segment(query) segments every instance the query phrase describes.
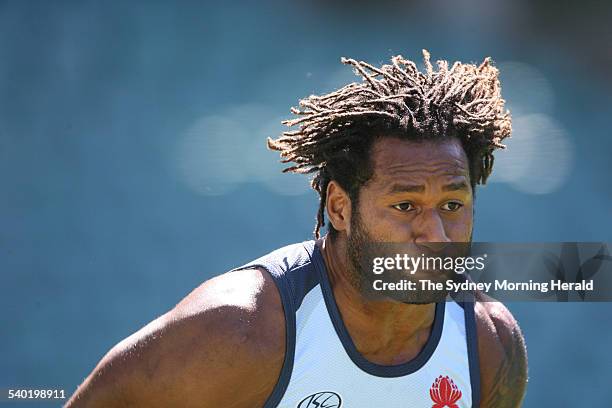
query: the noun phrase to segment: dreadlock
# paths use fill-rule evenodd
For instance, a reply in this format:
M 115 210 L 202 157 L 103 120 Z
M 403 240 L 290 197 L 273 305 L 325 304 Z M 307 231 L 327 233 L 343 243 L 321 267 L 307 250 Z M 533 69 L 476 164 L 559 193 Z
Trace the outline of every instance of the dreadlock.
M 285 168 L 282 172 L 315 173 L 310 185 L 321 196 L 314 235 L 318 239 L 321 227 L 325 225 L 324 216 L 327 187 L 331 180 L 336 180 L 348 193 L 355 207 L 359 189 L 372 175 L 372 168 L 368 155 L 375 138 L 386 136 L 404 137 L 413 140 L 438 139 L 455 137 L 460 140 L 470 163 L 470 178 L 473 189 L 478 184 L 485 184 L 493 168 L 493 150 L 506 147 L 500 142 L 511 134 L 511 119 L 502 99 L 497 70 L 487 57 L 479 66 L 455 62 L 450 69 L 446 60 L 437 61 L 437 70 L 431 65 L 429 52 L 423 50 L 425 72 L 420 72 L 415 63 L 400 56 L 393 56 L 390 64 L 379 68 L 362 61 L 346 58 L 341 59 L 342 63 L 353 66 L 356 75 L 363 77 L 361 82 L 354 82 L 328 94 L 320 96 L 312 95 L 299 101 L 300 109 L 292 107 L 290 111 L 298 117 L 281 122 L 290 127 L 299 126 L 298 130 L 284 132 L 277 140 L 267 139 L 268 148 L 281 152 L 282 163 L 294 163 L 291 167 Z M 330 224 L 330 233 L 336 232 Z

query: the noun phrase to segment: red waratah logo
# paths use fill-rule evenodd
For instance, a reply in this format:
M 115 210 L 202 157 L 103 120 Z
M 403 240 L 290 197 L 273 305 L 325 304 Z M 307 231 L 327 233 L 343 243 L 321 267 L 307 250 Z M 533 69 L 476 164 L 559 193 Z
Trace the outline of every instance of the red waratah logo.
M 451 408 L 459 408 L 455 403 L 462 397 L 462 393 L 454 383 L 448 376 L 439 376 L 434 382 L 430 390 L 430 394 L 431 398 L 435 404 L 431 408 L 442 408 L 446 407 Z

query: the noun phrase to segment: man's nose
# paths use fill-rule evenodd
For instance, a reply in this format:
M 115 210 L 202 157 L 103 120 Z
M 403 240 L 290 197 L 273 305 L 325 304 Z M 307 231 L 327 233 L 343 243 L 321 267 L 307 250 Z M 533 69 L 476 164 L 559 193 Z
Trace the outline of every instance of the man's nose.
M 437 209 L 424 209 L 413 221 L 413 228 L 414 240 L 417 245 L 425 247 L 434 252 L 438 252 L 444 249 L 450 241 L 446 233 L 443 222 Z

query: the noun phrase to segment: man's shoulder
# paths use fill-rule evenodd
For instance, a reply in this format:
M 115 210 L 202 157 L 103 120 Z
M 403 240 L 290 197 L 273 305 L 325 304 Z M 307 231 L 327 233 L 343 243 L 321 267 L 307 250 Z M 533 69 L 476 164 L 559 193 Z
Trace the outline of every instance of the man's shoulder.
M 284 312 L 278 288 L 268 271 L 260 267 L 252 267 L 244 269 L 227 272 L 208 280 L 194 290 L 170 311 L 167 318 L 169 324 L 180 322 L 193 325 L 196 331 L 210 325 L 214 326 L 216 334 L 227 338 L 223 340 L 235 340 L 241 343 L 247 343 L 249 347 L 257 346 L 261 352 L 271 352 L 278 351 L 284 343 Z
M 115 346 L 103 359 L 73 397 L 74 406 L 114 406 L 121 403 L 137 405 L 176 405 L 189 406 L 188 401 L 199 401 L 207 405 L 223 404 L 228 398 L 227 390 L 240 387 L 243 406 L 260 406 L 273 390 L 283 365 L 285 349 L 285 326 L 283 309 L 277 289 L 270 275 L 264 269 L 252 268 L 228 272 L 208 280 L 194 290 L 171 310 Z M 184 399 L 186 394 L 191 396 L 189 400 Z
M 238 338 L 248 337 L 249 346 L 254 345 L 261 346 L 261 352 L 275 352 L 284 347 L 285 315 L 278 279 L 285 272 L 310 262 L 311 252 L 314 248 L 314 241 L 304 241 L 281 246 L 251 261 L 222 274 L 205 281 L 182 300 L 167 314 L 167 324 L 182 322 L 200 328 L 202 322 L 211 323 L 217 327 L 216 333 L 220 336 L 230 336 L 230 340 L 238 334 Z
M 518 323 L 506 306 L 490 299 L 483 301 L 476 302 L 474 306 L 478 338 L 478 347 L 480 359 L 481 385 L 481 407 L 488 407 L 509 408 L 520 407 L 525 392 L 527 380 L 527 354 L 524 338 Z
M 192 357 L 200 362 L 193 368 L 199 368 L 223 379 L 222 384 L 242 384 L 243 396 L 253 395 L 252 401 L 264 401 L 272 391 L 280 374 L 285 354 L 285 322 L 284 311 L 278 288 L 268 271 L 262 268 L 254 267 L 245 269 L 227 272 L 205 282 L 186 297 L 168 314 L 168 328 L 176 327 L 175 337 L 177 346 L 183 347 L 185 351 L 192 347 Z

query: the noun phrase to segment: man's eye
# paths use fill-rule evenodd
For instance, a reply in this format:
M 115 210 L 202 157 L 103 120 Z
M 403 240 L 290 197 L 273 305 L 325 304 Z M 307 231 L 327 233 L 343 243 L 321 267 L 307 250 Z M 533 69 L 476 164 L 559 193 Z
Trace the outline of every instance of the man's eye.
M 451 201 L 446 203 L 442 206 L 443 211 L 444 210 L 454 212 L 460 209 L 463 205 L 462 203 L 453 201 Z
M 403 202 L 392 206 L 394 207 L 393 208 L 397 209 L 397 210 L 405 212 L 409 211 L 414 210 L 414 207 L 412 203 L 408 202 Z

